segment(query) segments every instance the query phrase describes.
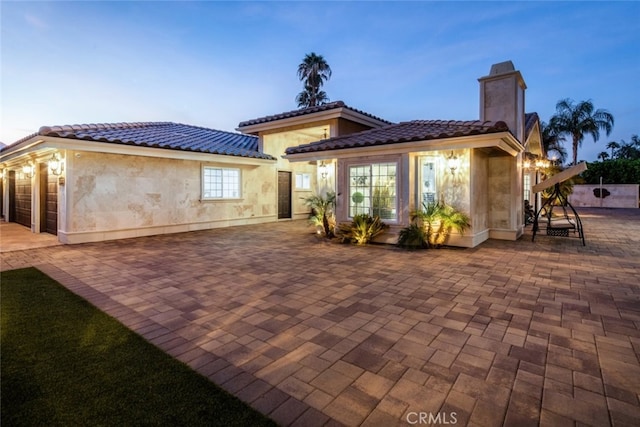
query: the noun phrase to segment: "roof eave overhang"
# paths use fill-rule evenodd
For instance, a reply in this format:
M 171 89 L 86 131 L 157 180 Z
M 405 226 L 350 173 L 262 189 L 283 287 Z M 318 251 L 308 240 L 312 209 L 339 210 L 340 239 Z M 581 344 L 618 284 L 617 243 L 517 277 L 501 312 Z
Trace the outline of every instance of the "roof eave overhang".
M 500 150 L 511 156 L 516 156 L 525 150 L 520 143 L 509 131 L 496 133 L 428 140 L 413 141 L 372 146 L 362 146 L 349 148 L 290 154 L 282 157 L 292 162 L 322 160 L 341 158 L 354 158 L 363 156 L 410 153 L 417 152 L 449 150 L 491 148 Z
M 261 123 L 238 127 L 236 130 L 247 134 L 257 134 L 261 132 L 288 127 L 297 126 L 305 124 L 331 120 L 340 118 L 364 125 L 373 128 L 381 127 L 389 124 L 389 122 L 355 111 L 347 107 L 339 107 L 328 110 L 315 112 L 287 118 L 277 119 Z
M 54 149 L 104 153 L 111 154 L 134 155 L 148 157 L 212 162 L 228 164 L 245 165 L 263 165 L 276 163 L 276 159 L 265 159 L 230 155 L 151 147 L 144 147 L 132 145 L 82 140 L 77 139 L 43 136 L 37 136 L 20 144 L 22 146 L 8 152 L 0 152 L 0 162 L 4 164 L 10 164 L 12 160 L 17 159 L 21 160 L 26 156 L 31 156 L 34 152 Z

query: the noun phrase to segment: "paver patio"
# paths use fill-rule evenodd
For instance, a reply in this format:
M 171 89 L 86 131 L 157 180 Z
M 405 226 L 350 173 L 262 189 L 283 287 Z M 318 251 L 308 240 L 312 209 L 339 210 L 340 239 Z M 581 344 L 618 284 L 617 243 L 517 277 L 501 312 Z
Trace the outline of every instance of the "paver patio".
M 450 249 L 408 252 L 387 246 L 356 247 L 329 243 L 316 237 L 304 222 L 286 222 L 99 243 L 4 252 L 0 255 L 2 271 L 34 265 L 184 362 L 282 425 L 307 426 L 336 425 L 403 426 L 434 421 L 480 426 L 573 425 L 640 425 L 640 210 L 580 209 L 588 246 L 575 239 L 525 236 L 517 242 L 489 241 L 473 249 Z

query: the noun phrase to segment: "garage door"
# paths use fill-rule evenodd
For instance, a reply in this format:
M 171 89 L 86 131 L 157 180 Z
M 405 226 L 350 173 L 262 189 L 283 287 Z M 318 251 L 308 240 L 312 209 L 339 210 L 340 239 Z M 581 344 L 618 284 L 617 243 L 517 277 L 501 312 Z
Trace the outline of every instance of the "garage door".
M 31 183 L 31 179 L 24 174 L 19 172 L 20 173 L 16 173 L 15 184 L 15 191 L 14 195 L 15 199 L 12 205 L 15 206 L 15 222 L 30 228 L 31 226 L 31 200 L 32 196 L 31 192 L 32 188 Z
M 40 175 L 41 179 L 41 218 L 40 220 L 41 224 L 40 231 L 50 233 L 56 235 L 58 227 L 57 209 L 57 176 L 49 172 L 47 164 L 41 164 L 41 171 Z

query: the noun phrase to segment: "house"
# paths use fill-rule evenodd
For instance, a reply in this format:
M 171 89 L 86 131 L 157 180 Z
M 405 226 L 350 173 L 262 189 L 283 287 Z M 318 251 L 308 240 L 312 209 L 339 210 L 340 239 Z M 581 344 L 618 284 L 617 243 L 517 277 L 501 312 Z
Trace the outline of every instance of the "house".
M 62 243 L 79 243 L 276 221 L 280 219 L 306 219 L 309 210 L 302 201 L 317 187 L 316 163 L 291 163 L 281 158 L 286 144 L 297 145 L 332 135 L 341 135 L 389 123 L 339 103 L 333 103 L 242 123 L 241 127 L 246 133 L 228 132 L 175 123 L 121 123 L 42 127 L 36 132 L 0 150 L 0 166 L 2 170 L 2 214 L 6 220 L 24 225 L 36 233 L 45 232 L 57 235 Z M 274 131 L 269 125 L 275 119 L 285 127 Z M 303 130 L 296 123 L 303 117 L 306 124 Z
M 337 193 L 336 216 L 338 222 L 346 222 L 361 212 L 379 216 L 391 227 L 384 240 L 395 243 L 400 229 L 410 224 L 410 212 L 428 202 L 443 201 L 468 214 L 471 219 L 471 229 L 463 235 L 453 234 L 448 243 L 456 246 L 473 247 L 490 238 L 514 240 L 522 236 L 524 225 L 523 205 L 525 192 L 530 195 L 536 171 L 523 169 L 523 156 L 543 157 L 538 114 L 525 114 L 525 83 L 520 72 L 515 69 L 511 61 L 492 65 L 489 75 L 480 78 L 480 119 L 476 121 L 417 120 L 391 124 L 353 134 L 337 136 L 286 149 L 286 158 L 293 163 L 314 161 L 332 165 Z
M 443 200 L 470 214 L 473 228 L 463 235 L 452 235 L 449 244 L 472 248 L 488 238 L 517 239 L 523 231 L 523 198 L 534 182 L 537 172 L 523 170 L 523 156 L 542 156 L 538 115 L 524 113 L 525 83 L 510 61 L 492 66 L 488 76 L 480 78 L 480 119 L 476 121 L 449 121 L 421 120 L 393 123 L 349 106 L 341 101 L 240 122 L 236 133 L 174 123 L 123 123 L 41 127 L 39 131 L 0 150 L 2 174 L 1 211 L 5 219 L 25 225 L 33 231 L 56 234 L 62 243 L 78 243 L 282 220 L 307 218 L 309 211 L 303 200 L 316 192 L 337 191 L 337 221 L 349 221 L 355 214 L 367 212 L 381 216 L 391 227 L 383 240 L 395 243 L 396 233 L 410 222 L 410 212 L 424 202 Z

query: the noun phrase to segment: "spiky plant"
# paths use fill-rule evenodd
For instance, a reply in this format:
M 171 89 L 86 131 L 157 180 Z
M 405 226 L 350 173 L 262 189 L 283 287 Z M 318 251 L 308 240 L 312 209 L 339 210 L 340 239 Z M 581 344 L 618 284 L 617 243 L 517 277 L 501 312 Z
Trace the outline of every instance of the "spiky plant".
M 369 243 L 374 238 L 383 232 L 388 228 L 388 225 L 381 221 L 378 216 L 373 217 L 368 214 L 360 214 L 353 217 L 352 223 L 344 223 L 339 225 L 339 234 L 343 242 L 348 243 L 353 243 L 357 245 L 363 245 Z
M 426 242 L 428 247 L 439 247 L 443 245 L 453 230 L 461 234 L 471 226 L 470 217 L 466 214 L 443 202 L 423 203 L 423 209 L 412 212 L 411 217 L 412 221 L 424 229 L 426 237 Z
M 414 222 L 407 227 L 400 230 L 399 235 L 398 243 L 397 243 L 399 247 L 411 250 L 416 249 L 425 249 L 429 247 L 427 235 L 425 229 L 419 225 Z

